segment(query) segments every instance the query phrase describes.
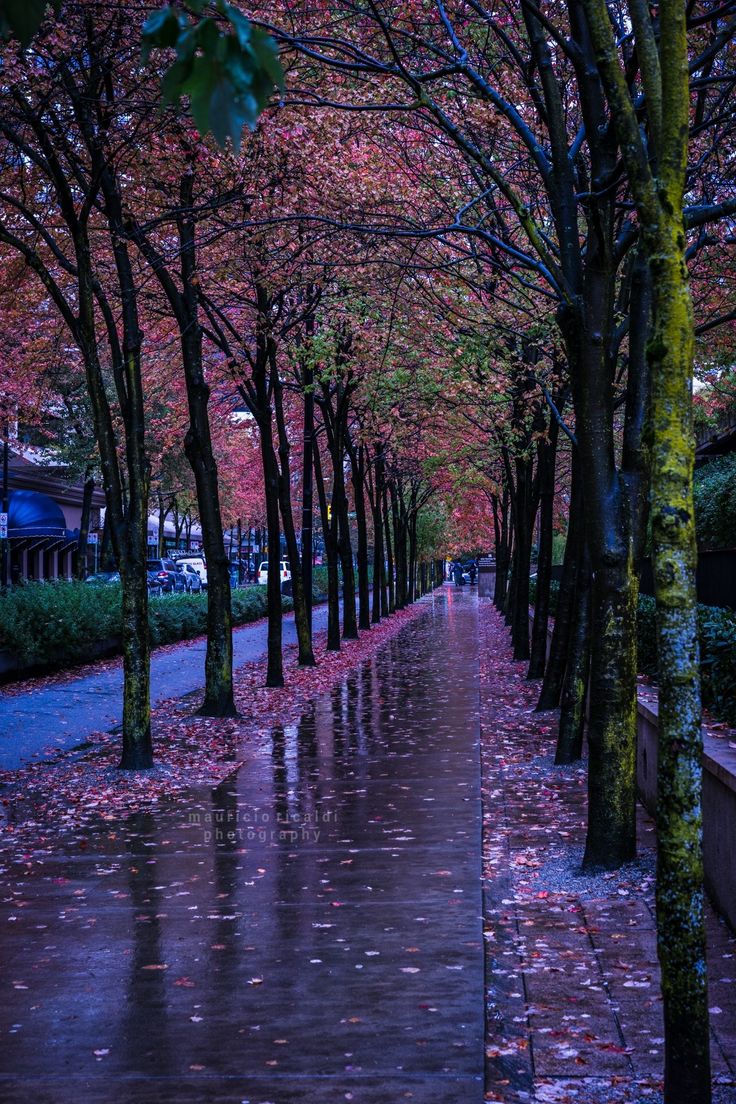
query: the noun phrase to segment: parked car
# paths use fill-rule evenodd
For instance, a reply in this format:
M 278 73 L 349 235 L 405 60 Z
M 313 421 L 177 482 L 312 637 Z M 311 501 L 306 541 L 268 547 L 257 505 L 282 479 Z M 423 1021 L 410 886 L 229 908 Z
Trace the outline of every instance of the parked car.
M 177 566 L 173 560 L 164 558 L 160 559 L 148 559 L 146 568 L 155 575 L 161 584 L 164 593 L 183 592 L 187 591 L 183 571 L 177 571 Z
M 208 584 L 208 580 L 206 562 L 203 556 L 197 553 L 176 553 L 173 558 L 177 564 L 184 565 L 189 564 L 196 571 L 200 578 L 203 587 L 206 588 Z
M 158 597 L 163 593 L 163 589 L 161 581 L 155 572 L 147 570 L 147 580 L 149 597 Z
M 183 573 L 186 586 L 187 593 L 200 593 L 204 588 L 201 577 L 195 568 L 188 561 L 177 565 L 177 569 Z
M 259 585 L 266 585 L 268 581 L 269 565 L 269 561 L 262 561 L 258 570 L 257 581 Z M 278 567 L 280 579 L 282 584 L 291 580 L 291 574 L 289 565 L 287 561 L 278 561 Z
M 101 572 L 87 576 L 85 583 L 95 585 L 113 585 L 121 583 L 121 577 L 119 572 Z

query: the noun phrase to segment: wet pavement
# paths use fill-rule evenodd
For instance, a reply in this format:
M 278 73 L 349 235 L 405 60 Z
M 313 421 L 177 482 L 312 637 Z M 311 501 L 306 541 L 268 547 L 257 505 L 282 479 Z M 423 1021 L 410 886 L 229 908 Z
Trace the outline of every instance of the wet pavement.
M 72 748 L 85 741 L 92 733 L 112 729 L 122 723 L 122 665 L 116 666 L 19 693 L 10 688 L 8 693 L 0 692 L 0 769 L 13 770 L 45 754 L 51 749 Z M 194 692 L 203 688 L 206 639 L 202 637 L 174 647 L 153 651 L 151 662 L 151 701 L 153 708 L 164 700 Z M 266 656 L 267 648 L 267 625 L 263 621 L 237 628 L 233 632 L 234 668 Z M 292 614 L 284 616 L 283 629 L 284 646 L 297 642 L 294 619 Z M 315 633 L 326 628 L 327 606 L 316 606 L 313 612 Z
M 44 854 L 5 872 L 0 928 L 4 982 L 0 1029 L 0 1098 L 8 1102 L 81 1102 L 216 1101 L 255 1104 L 416 1101 L 422 1104 L 479 1104 L 483 1097 L 483 979 L 477 610 L 475 597 L 443 589 L 426 600 L 427 614 L 412 623 L 291 727 L 275 730 L 244 766 L 213 790 L 196 790 L 158 810 L 67 837 L 57 857 Z

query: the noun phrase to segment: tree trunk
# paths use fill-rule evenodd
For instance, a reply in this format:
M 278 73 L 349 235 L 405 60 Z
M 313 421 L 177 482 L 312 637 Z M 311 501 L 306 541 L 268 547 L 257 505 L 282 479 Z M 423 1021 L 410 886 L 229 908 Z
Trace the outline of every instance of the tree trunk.
M 85 477 L 81 510 L 79 534 L 77 544 L 76 578 L 83 581 L 88 575 L 88 543 L 92 501 L 95 485 L 95 477 L 88 469 Z
M 350 451 L 358 538 L 357 545 L 359 612 L 358 628 L 362 630 L 369 630 L 371 626 L 370 593 L 368 555 L 368 542 L 365 499 L 365 465 L 363 445 Z
M 150 647 L 148 630 L 141 632 L 141 625 L 148 625 L 148 592 L 145 562 L 147 551 L 147 513 L 146 509 L 146 525 L 143 531 L 144 541 L 140 541 L 141 531 L 140 518 L 130 517 L 130 543 L 127 555 L 121 559 L 120 570 L 122 582 L 122 643 L 124 676 L 123 695 L 123 744 L 120 768 L 127 770 L 147 769 L 153 766 L 153 752 L 151 735 L 150 686 Z M 132 529 L 138 529 L 137 541 Z
M 302 516 L 301 529 L 302 549 L 301 562 L 304 598 L 310 642 L 312 640 L 313 574 L 314 547 L 313 540 L 313 515 L 314 511 L 313 498 L 314 487 L 313 479 L 314 423 L 314 375 L 311 361 L 307 358 L 303 368 L 304 408 L 302 486 Z M 311 334 L 311 324 L 307 319 L 307 332 Z
M 504 485 L 502 501 L 498 510 L 494 502 L 494 528 L 496 563 L 493 603 L 500 612 L 505 609 L 507 594 L 509 563 L 509 502 L 508 487 Z
M 552 565 L 556 454 L 558 427 L 557 421 L 553 418 L 550 423 L 549 441 L 538 441 L 538 479 L 540 504 L 539 515 L 539 530 L 540 534 L 538 554 L 536 589 L 529 670 L 527 677 L 531 679 L 543 678 L 546 664 L 549 614 L 549 595 Z
M 339 607 L 338 545 L 337 536 L 337 519 L 334 513 L 329 517 L 326 490 L 323 479 L 322 464 L 319 448 L 315 447 L 313 457 L 316 483 L 318 492 L 327 564 L 328 588 L 327 604 L 328 608 L 327 640 L 326 647 L 328 651 L 339 651 L 341 641 Z
M 267 643 L 268 650 L 266 687 L 280 687 L 284 685 L 282 645 L 282 610 L 280 576 L 278 565 L 280 561 L 279 480 L 273 445 L 271 411 L 263 412 L 259 424 L 261 452 L 264 475 L 268 552 L 267 600 L 268 606 L 268 622 Z
M 158 524 L 157 547 L 157 556 L 161 559 L 164 555 L 164 531 L 166 512 L 164 498 L 163 494 L 159 491 L 157 496 L 158 500 Z
M 384 537 L 386 549 L 387 600 L 387 606 L 384 617 L 394 612 L 396 608 L 396 597 L 394 563 L 387 488 L 384 484 L 382 513 L 383 517 Z
M 410 603 L 415 602 L 417 595 L 417 515 L 415 510 L 412 510 L 408 527 L 409 551 L 409 576 L 410 582 L 408 598 Z
M 189 423 L 185 437 L 184 449 L 194 475 L 200 524 L 208 578 L 207 635 L 204 701 L 199 711 L 201 715 L 220 717 L 236 715 L 233 691 L 232 618 L 229 561 L 225 548 L 219 496 L 218 469 L 213 449 L 208 411 L 210 389 L 205 377 L 202 354 L 202 330 L 199 320 L 199 276 L 197 270 L 195 219 L 193 213 L 195 175 L 193 169 L 181 175 L 176 223 L 179 241 L 181 291 L 159 254 L 140 227 L 134 224 L 126 225 L 126 229 L 138 245 L 167 297 L 178 324 L 187 397 Z M 159 541 L 163 540 L 162 526 L 159 525 Z
M 622 564 L 598 564 L 595 571 L 592 592 L 590 703 L 588 734 L 589 759 L 588 780 L 589 811 L 584 864 L 585 869 L 613 869 L 636 857 L 636 622 L 638 579 L 630 562 Z
M 663 211 L 660 232 L 650 261 L 655 299 L 653 332 L 648 351 L 652 382 L 653 457 L 651 487 L 654 583 L 657 608 L 657 640 L 659 695 L 657 798 L 657 931 L 665 1020 L 665 1099 L 668 1104 L 705 1104 L 710 1098 L 710 1068 L 702 850 L 702 751 L 700 682 L 695 575 L 697 555 L 692 486 L 694 446 L 690 389 L 693 351 L 693 324 L 681 215 L 669 217 Z
M 297 543 L 291 501 L 290 447 L 284 414 L 282 389 L 275 361 L 275 348 L 271 343 L 272 388 L 273 392 L 279 445 L 280 469 L 278 481 L 280 510 L 291 570 L 292 591 L 298 646 L 298 664 L 303 667 L 316 666 L 311 637 L 311 621 L 303 583 L 301 559 Z
M 561 696 L 559 725 L 555 759 L 557 765 L 569 764 L 581 758 L 582 753 L 590 656 L 590 627 L 591 595 L 589 558 L 584 551 L 579 567 L 574 603 L 574 610 L 570 629 L 567 661 Z
M 209 388 L 195 358 L 184 357 L 190 422 L 185 438 L 185 452 L 194 473 L 203 546 L 207 565 L 208 589 L 207 618 L 207 648 L 205 660 L 205 697 L 199 712 L 203 716 L 226 717 L 236 716 L 233 688 L 232 614 L 229 563 L 225 548 L 220 510 L 217 466 L 212 448 L 208 415 Z
M 395 485 L 392 481 L 389 485 L 393 534 L 393 546 L 396 570 L 395 593 L 395 605 L 397 609 L 405 608 L 407 602 L 407 574 L 406 551 L 406 531 L 400 509 L 400 495 Z
M 343 639 L 358 639 L 358 634 L 356 604 L 355 579 L 348 513 L 348 501 L 343 487 L 338 497 L 338 547 L 343 579 Z M 333 509 L 335 509 L 335 497 L 333 493 Z
M 542 711 L 556 708 L 559 704 L 567 661 L 569 639 L 574 607 L 579 562 L 582 549 L 582 491 L 577 450 L 573 450 L 572 460 L 571 489 L 567 536 L 549 657 L 546 665 L 542 687 L 536 709 Z
M 382 519 L 380 495 L 376 487 L 372 509 L 374 541 L 372 612 L 372 624 L 378 624 L 381 619 L 383 609 L 387 604 L 385 592 L 385 571 L 383 545 Z

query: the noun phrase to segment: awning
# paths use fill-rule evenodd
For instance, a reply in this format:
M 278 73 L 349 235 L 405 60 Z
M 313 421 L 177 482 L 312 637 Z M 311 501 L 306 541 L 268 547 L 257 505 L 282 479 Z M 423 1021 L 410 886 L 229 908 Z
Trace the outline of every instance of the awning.
M 53 499 L 39 492 L 27 490 L 10 490 L 9 495 L 8 526 L 8 535 L 9 539 L 52 538 L 59 540 L 69 540 L 74 536 L 66 527 L 65 517 L 61 509 Z

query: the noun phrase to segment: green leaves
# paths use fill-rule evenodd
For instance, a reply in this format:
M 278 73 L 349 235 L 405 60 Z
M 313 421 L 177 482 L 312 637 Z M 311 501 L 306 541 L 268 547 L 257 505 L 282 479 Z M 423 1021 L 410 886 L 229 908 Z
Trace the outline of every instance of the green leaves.
M 0 39 L 5 40 L 14 38 L 24 47 L 28 45 L 39 27 L 48 7 L 53 8 L 54 12 L 58 12 L 61 0 L 0 0 Z
M 239 150 L 243 126 L 253 129 L 275 88 L 283 88 L 283 74 L 276 44 L 268 34 L 250 22 L 238 9 L 223 0 L 214 0 L 216 15 L 199 18 L 208 5 L 202 0 L 186 0 L 185 7 L 196 17 L 193 21 L 186 11 L 168 6 L 154 13 L 145 24 L 142 34 L 142 61 L 147 62 L 153 49 L 175 49 L 177 57 L 163 76 L 161 87 L 163 105 L 177 103 L 184 97 L 188 98 L 191 113 L 200 135 L 212 133 L 218 145 L 224 149 L 229 138 L 235 151 Z

